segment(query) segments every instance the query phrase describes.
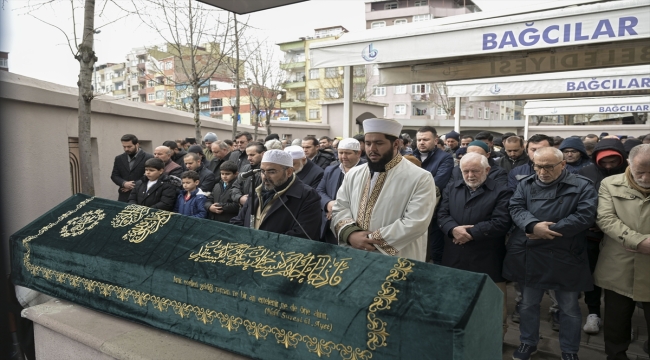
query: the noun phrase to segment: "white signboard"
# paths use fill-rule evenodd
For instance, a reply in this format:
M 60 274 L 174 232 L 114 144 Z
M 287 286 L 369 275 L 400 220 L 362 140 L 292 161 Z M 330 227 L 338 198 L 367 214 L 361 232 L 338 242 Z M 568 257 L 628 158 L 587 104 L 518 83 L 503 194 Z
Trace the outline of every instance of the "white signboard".
M 567 115 L 590 114 L 602 114 L 639 113 L 650 113 L 650 96 L 638 96 L 625 98 L 621 97 L 579 99 L 563 100 L 550 100 L 528 101 L 524 107 L 524 115 L 529 116 L 536 115 L 540 116 L 545 115 Z

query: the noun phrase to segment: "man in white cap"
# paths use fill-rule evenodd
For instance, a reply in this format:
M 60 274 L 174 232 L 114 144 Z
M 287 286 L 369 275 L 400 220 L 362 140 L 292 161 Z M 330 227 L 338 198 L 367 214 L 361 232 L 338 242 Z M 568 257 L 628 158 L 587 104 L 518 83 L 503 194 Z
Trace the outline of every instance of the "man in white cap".
M 310 186 L 315 189 L 319 184 L 323 176 L 323 169 L 307 158 L 303 148 L 299 146 L 289 146 L 283 150 L 290 154 L 293 159 L 293 164 L 294 172 L 299 179 L 305 184 Z
M 320 198 L 315 190 L 299 181 L 294 173 L 293 160 L 290 154 L 281 150 L 274 149 L 264 152 L 261 164 L 262 184 L 255 189 L 255 196 L 249 197 L 237 216 L 230 220 L 231 224 L 318 241 L 321 224 Z
M 323 224 L 321 234 L 321 240 L 333 244 L 338 244 L 337 238 L 330 229 L 330 223 L 333 207 L 336 202 L 336 196 L 346 173 L 356 166 L 361 165 L 367 162 L 361 159 L 361 150 L 359 141 L 353 138 L 347 138 L 340 141 L 337 148 L 338 156 L 338 161 L 326 168 L 322 179 L 316 189 L 321 197 L 321 207 L 323 211 Z
M 332 214 L 331 229 L 338 238 L 340 244 L 346 244 L 357 249 L 369 251 L 377 251 L 387 255 L 402 257 L 422 261 L 426 260 L 427 231 L 436 203 L 434 180 L 430 173 L 403 159 L 399 152 L 400 143 L 398 139 L 403 126 L 398 122 L 390 119 L 368 119 L 363 122 L 368 163 L 354 168 L 347 173 L 339 190 Z

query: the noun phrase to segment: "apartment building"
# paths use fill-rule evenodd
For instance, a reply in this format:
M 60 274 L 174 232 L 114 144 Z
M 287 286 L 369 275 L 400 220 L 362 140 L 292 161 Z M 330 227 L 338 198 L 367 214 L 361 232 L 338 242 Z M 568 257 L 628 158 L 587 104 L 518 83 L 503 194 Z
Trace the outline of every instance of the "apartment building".
M 92 84 L 95 94 L 102 95 L 109 95 L 121 99 L 126 98 L 130 96 L 130 87 L 132 82 L 137 84 L 137 79 L 132 81 L 130 72 L 125 63 L 105 63 L 107 64 L 96 65 L 93 72 L 93 77 Z
M 8 62 L 9 53 L 0 51 L 0 71 L 9 71 Z

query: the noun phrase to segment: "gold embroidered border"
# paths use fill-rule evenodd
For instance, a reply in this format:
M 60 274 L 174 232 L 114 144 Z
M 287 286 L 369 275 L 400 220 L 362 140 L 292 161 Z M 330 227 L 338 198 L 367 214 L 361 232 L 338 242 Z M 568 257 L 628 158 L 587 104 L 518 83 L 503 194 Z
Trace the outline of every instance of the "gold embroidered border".
M 338 222 L 335 227 L 335 231 L 337 236 L 337 238 L 340 233 L 341 229 L 350 224 L 354 223 L 355 222 L 353 219 L 349 218 L 346 218 L 348 219 L 344 219 Z
M 26 251 L 24 258 L 24 264 L 27 270 L 34 276 L 41 276 L 47 280 L 53 280 L 63 285 L 69 285 L 76 288 L 81 287 L 92 294 L 96 291 L 106 297 L 114 296 L 123 302 L 132 299 L 134 303 L 142 307 L 147 306 L 150 302 L 153 308 L 161 312 L 165 312 L 171 307 L 175 313 L 182 318 L 189 318 L 193 313 L 197 320 L 206 324 L 212 324 L 215 319 L 219 320 L 221 326 L 230 332 L 239 330 L 240 325 L 244 325 L 249 336 L 255 337 L 256 340 L 265 339 L 270 334 L 274 335 L 277 343 L 283 345 L 287 348 L 291 347 L 296 348 L 299 343 L 304 343 L 309 352 L 317 354 L 320 358 L 323 354 L 329 357 L 332 351 L 338 351 L 343 360 L 368 360 L 372 358 L 372 353 L 368 350 L 357 348 L 320 339 L 274 327 L 213 310 L 180 302 L 138 291 L 96 281 L 31 264 L 30 256 L 31 252 L 29 242 L 40 236 L 94 199 L 94 196 L 78 204 L 76 208 L 61 215 L 56 221 L 41 228 L 37 234 L 27 237 L 23 241 Z
M 377 240 L 381 242 L 378 246 L 387 254 L 392 256 L 396 256 L 399 251 L 387 243 L 383 238 L 379 230 L 376 230 L 370 235 L 372 239 L 373 239 Z
M 392 169 L 402 160 L 402 156 L 399 154 L 385 165 L 385 171 L 380 173 L 370 195 L 368 195 L 372 179 L 370 175 L 364 187 L 363 194 L 357 216 L 357 225 L 365 230 L 369 229 L 372 213 L 382 189 L 386 179 L 388 171 Z
M 412 270 L 414 263 L 409 260 L 402 258 L 398 258 L 397 262 L 390 271 L 373 302 L 369 307 L 367 317 L 368 323 L 367 328 L 369 329 L 368 336 L 367 347 L 373 351 L 377 348 L 387 346 L 386 340 L 389 335 L 386 329 L 387 323 L 377 317 L 377 312 L 390 309 L 391 303 L 398 300 L 396 295 L 400 292 L 393 285 L 394 282 L 406 280 L 407 275 L 414 270 Z
M 83 234 L 84 232 L 93 228 L 105 217 L 105 212 L 101 209 L 96 210 L 92 210 L 85 213 L 68 221 L 66 225 L 60 230 L 60 237 L 74 237 Z

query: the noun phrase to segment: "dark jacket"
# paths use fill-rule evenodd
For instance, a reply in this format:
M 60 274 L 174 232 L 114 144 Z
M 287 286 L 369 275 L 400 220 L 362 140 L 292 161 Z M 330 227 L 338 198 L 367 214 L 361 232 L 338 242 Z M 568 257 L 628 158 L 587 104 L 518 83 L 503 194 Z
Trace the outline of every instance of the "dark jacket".
M 506 171 L 496 164 L 496 162 L 490 158 L 488 158 L 488 162 L 491 167 L 487 177 L 492 179 L 498 184 L 505 186 L 507 186 L 508 182 L 508 175 Z M 455 182 L 459 180 L 463 180 L 462 172 L 459 165 L 458 167 L 453 167 L 452 176 L 449 183 Z
M 436 147 L 430 152 L 428 157 L 423 161 L 421 167 L 429 172 L 433 175 L 435 184 L 442 192 L 452 176 L 452 171 L 454 167 L 454 162 L 452 156 L 444 151 L 439 149 Z M 414 149 L 413 154 L 419 161 L 421 158 L 421 153 L 418 149 Z
M 514 168 L 508 173 L 508 186 L 511 191 L 515 191 L 521 179 L 525 178 L 535 173 L 532 161 L 529 160 L 526 164 L 521 165 Z
M 598 195 L 591 181 L 584 177 L 570 173 L 564 170 L 562 179 L 554 186 L 543 188 L 535 183 L 536 175 L 522 179 L 510 201 L 509 211 L 515 226 L 507 245 L 507 253 L 504 263 L 503 278 L 518 282 L 523 286 L 548 290 L 577 291 L 589 291 L 593 289 L 593 281 L 588 263 L 586 231 L 594 223 L 598 199 Z M 563 235 L 552 240 L 529 240 L 526 236 L 527 232 L 532 232 L 533 225 L 543 221 L 555 222 L 549 228 Z
M 182 215 L 193 217 L 202 218 L 206 218 L 207 213 L 204 204 L 206 200 L 206 196 L 200 188 L 198 188 L 192 191 L 190 199 L 186 201 L 185 198 L 186 191 L 182 191 L 178 196 L 173 211 Z
M 499 159 L 496 163 L 508 173 L 516 167 L 529 163 L 529 159 L 527 154 L 525 150 L 522 154 L 518 159 L 514 160 L 510 159 L 507 154 L 499 158 Z
M 303 184 L 297 177 L 292 185 L 290 185 L 282 195 L 271 204 L 269 209 L 258 230 L 261 230 L 303 238 L 309 238 L 318 242 L 321 225 L 321 219 L 320 198 L 315 189 Z M 249 197 L 237 216 L 231 219 L 230 223 L 236 225 L 247 227 L 251 227 L 251 215 L 255 215 L 258 207 L 260 198 L 258 193 L 253 196 Z M 289 215 L 289 210 L 293 216 Z M 293 218 L 297 218 L 297 222 Z
M 164 174 L 174 176 L 180 178 L 183 171 L 183 168 L 175 162 L 170 159 L 166 165 L 165 163 Z
M 464 270 L 488 274 L 494 282 L 502 282 L 506 280 L 502 277 L 503 261 L 506 253 L 505 242 L 505 237 L 511 226 L 511 220 L 508 207 L 512 193 L 507 187 L 505 183 L 499 184 L 489 177 L 472 195 L 462 179 L 449 183 L 444 191 L 438 215 L 438 224 L 445 236 L 445 243 L 442 261 L 442 265 Z M 453 244 L 452 230 L 459 225 L 475 225 L 467 230 L 473 239 L 463 245 Z
M 216 182 L 215 174 L 209 170 L 202 164 L 196 172 L 199 174 L 200 180 L 198 187 L 204 192 L 208 192 L 212 190 Z
M 137 181 L 143 177 L 145 169 L 144 164 L 148 159 L 153 158 L 153 154 L 148 154 L 143 150 L 141 148 L 135 156 L 133 167 L 130 168 L 127 154 L 123 153 L 115 157 L 114 164 L 111 176 L 111 180 L 118 186 L 118 201 L 124 202 L 128 202 L 131 192 L 123 192 L 120 190 L 124 182 Z
M 573 163 L 567 163 L 566 168 L 571 173 L 577 174 L 580 169 L 592 163 L 590 158 L 586 151 L 583 143 L 581 139 L 576 137 L 569 137 L 564 140 L 561 144 L 558 149 L 561 151 L 565 149 L 570 148 L 574 149 L 580 152 L 581 156 L 579 160 Z
M 607 177 L 613 175 L 624 173 L 627 167 L 627 154 L 622 143 L 616 139 L 603 139 L 595 145 L 592 155 L 592 164 L 584 167 L 579 170 L 578 174 L 589 178 L 593 183 L 595 190 L 598 191 L 602 180 Z M 608 170 L 598 165 L 596 161 L 597 154 L 605 150 L 613 150 L 619 153 L 622 158 L 621 164 L 614 169 Z M 589 230 L 587 233 L 587 238 L 591 240 L 598 241 L 602 239 L 604 235 L 602 231 L 593 231 Z M 595 223 L 592 227 L 596 227 Z
M 185 150 L 181 150 L 173 155 L 172 156 L 172 160 L 181 166 L 182 169 L 185 170 L 184 163 L 184 158 L 187 153 Z
M 323 173 L 324 173 L 323 169 L 318 166 L 313 162 L 308 159 L 303 168 L 300 172 L 296 174 L 301 181 L 305 184 L 315 189 L 317 188 L 320 182 L 323 177 Z
M 342 183 L 344 175 L 340 167 L 340 163 L 338 161 L 332 164 L 324 171 L 322 179 L 316 189 L 321 199 L 321 209 L 323 210 L 322 217 L 321 240 L 337 245 L 338 241 L 330 229 L 330 221 L 326 219 L 327 211 L 327 204 L 331 201 L 335 200 L 338 191 Z M 360 159 L 359 163 L 355 166 L 358 166 L 366 163 L 366 161 Z
M 318 149 L 318 152 L 311 161 L 313 162 L 319 167 L 324 170 L 326 168 L 334 161 L 336 160 L 336 159 L 335 155 L 331 152 L 325 151 L 327 150 Z
M 262 184 L 261 173 L 257 171 L 253 176 L 243 179 L 238 176 L 234 183 L 231 195 L 232 200 L 236 203 L 240 205 L 240 198 L 245 195 L 249 195 L 254 194 L 256 188 Z M 248 172 L 254 169 L 250 164 L 248 164 L 242 168 L 240 175 Z M 254 168 L 259 170 L 259 165 Z
M 230 184 L 226 184 L 224 187 L 224 182 L 220 180 L 215 185 L 211 193 L 208 194 L 205 201 L 204 206 L 207 213 L 207 218 L 218 221 L 228 223 L 232 218 L 238 214 L 240 208 L 239 204 L 234 202 L 232 199 L 233 184 L 237 181 L 236 179 Z M 210 211 L 209 208 L 215 203 L 222 204 L 223 213 L 219 214 Z
M 244 172 L 243 171 L 243 167 L 247 165 L 249 165 L 249 163 L 247 155 L 245 151 L 243 152 L 239 150 L 238 150 L 231 152 L 229 157 L 228 160 L 233 161 L 236 165 L 237 163 L 238 171 L 240 173 Z
M 176 193 L 177 185 L 168 175 L 164 174 L 159 177 L 157 182 L 147 191 L 147 185 L 149 180 L 144 176 L 141 180 L 137 181 L 134 189 L 130 194 L 128 203 L 135 204 L 150 207 L 156 209 L 171 211 L 174 207 L 176 199 Z
M 221 180 L 220 167 L 225 161 L 228 161 L 232 153 L 233 152 L 229 152 L 224 158 L 225 159 L 220 159 L 216 156 L 213 157 L 209 162 L 206 167 L 215 174 L 215 179 L 217 182 Z

